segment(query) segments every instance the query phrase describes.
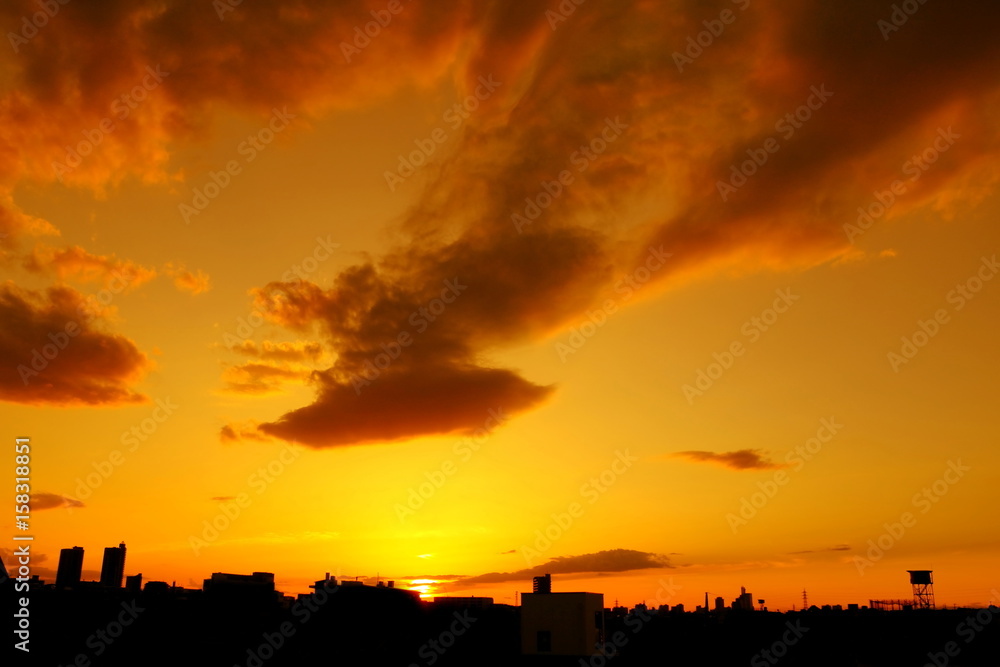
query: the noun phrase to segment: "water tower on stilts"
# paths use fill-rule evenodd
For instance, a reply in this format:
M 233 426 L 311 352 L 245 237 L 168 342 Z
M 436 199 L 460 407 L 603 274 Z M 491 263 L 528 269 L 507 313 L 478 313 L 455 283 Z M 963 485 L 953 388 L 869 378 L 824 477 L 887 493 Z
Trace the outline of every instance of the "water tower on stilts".
M 933 585 L 933 572 L 922 570 L 909 570 L 910 580 L 912 587 L 914 598 L 914 606 L 918 609 L 934 609 L 935 605 Z

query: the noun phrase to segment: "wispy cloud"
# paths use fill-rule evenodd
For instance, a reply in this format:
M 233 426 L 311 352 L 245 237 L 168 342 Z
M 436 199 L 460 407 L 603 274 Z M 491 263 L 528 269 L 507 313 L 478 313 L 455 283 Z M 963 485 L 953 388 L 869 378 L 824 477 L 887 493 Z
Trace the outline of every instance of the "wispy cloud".
M 704 462 L 716 464 L 734 470 L 757 470 L 780 469 L 788 466 L 771 461 L 762 450 L 748 449 L 723 452 L 698 451 L 696 450 L 678 452 L 670 456 L 684 458 L 698 462 Z
M 58 494 L 43 492 L 30 493 L 30 505 L 32 510 L 38 511 L 63 507 L 74 508 L 86 507 L 84 503 L 76 499 Z
M 790 555 L 801 555 L 819 553 L 832 552 L 847 551 L 851 550 L 850 545 L 844 544 L 839 544 L 834 546 L 820 549 L 805 550 L 789 552 Z
M 614 549 L 579 555 L 555 557 L 543 564 L 533 567 L 510 572 L 496 572 L 461 578 L 451 583 L 458 586 L 473 584 L 495 583 L 511 581 L 528 580 L 535 576 L 546 574 L 616 573 L 637 570 L 667 568 L 672 567 L 668 557 L 658 554 L 626 549 Z

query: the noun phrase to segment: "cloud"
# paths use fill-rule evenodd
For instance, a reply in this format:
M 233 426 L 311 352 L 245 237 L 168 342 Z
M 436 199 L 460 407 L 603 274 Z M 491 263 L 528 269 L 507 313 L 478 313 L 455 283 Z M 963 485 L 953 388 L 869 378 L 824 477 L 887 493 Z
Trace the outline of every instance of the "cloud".
M 517 553 L 517 551 L 516 549 L 512 549 L 510 550 L 499 553 L 502 555 L 507 555 Z
M 176 288 L 180 290 L 189 292 L 195 295 L 206 292 L 211 289 L 211 283 L 210 276 L 201 270 L 194 273 L 190 271 L 182 264 L 168 263 L 164 266 L 164 273 L 172 278 Z
M 232 393 L 241 394 L 261 395 L 281 392 L 287 384 L 304 384 L 311 374 L 311 370 L 288 364 L 277 364 L 262 362 L 255 362 L 238 365 L 226 365 L 223 372 L 223 379 L 225 383 L 225 390 Z
M 235 496 L 215 496 L 209 499 L 211 500 L 220 502 L 225 501 L 229 501 L 235 499 Z
M 32 510 L 39 511 L 63 507 L 76 508 L 86 507 L 84 503 L 76 499 L 70 497 L 52 493 L 40 492 L 30 493 L 30 505 Z
M 829 552 L 847 551 L 851 550 L 850 545 L 844 544 L 839 544 L 837 545 L 817 550 L 805 550 L 789 552 L 790 555 L 800 555 L 816 553 Z
M 317 447 L 401 440 L 424 434 L 467 432 L 486 423 L 491 411 L 502 410 L 506 413 L 518 413 L 544 400 L 552 390 L 525 381 L 512 371 L 477 367 L 470 364 L 456 364 L 399 369 L 359 395 L 347 382 L 338 382 L 321 373 L 313 374 L 321 384 L 318 400 L 312 405 L 292 411 L 277 421 L 260 424 L 257 429 L 265 435 Z
M 323 354 L 323 348 L 319 342 L 305 341 L 282 342 L 264 341 L 258 345 L 254 340 L 246 340 L 235 344 L 229 348 L 234 352 L 248 356 L 271 360 L 292 361 L 317 361 Z
M 59 248 L 39 243 L 22 261 L 23 268 L 30 272 L 53 275 L 60 280 L 67 280 L 82 284 L 99 283 L 118 292 L 132 290 L 158 276 L 155 269 L 144 267 L 132 261 L 118 258 L 114 255 L 96 255 L 79 246 Z M 178 289 L 197 294 L 210 290 L 210 277 L 202 271 L 191 272 L 182 264 L 167 262 L 163 268 L 163 273 L 171 278 Z
M 705 451 L 684 451 L 675 453 L 671 456 L 687 458 L 693 461 L 715 463 L 734 470 L 757 470 L 780 469 L 788 466 L 776 463 L 767 458 L 761 450 L 744 449 L 720 453 Z
M 328 3 L 243 4 L 220 18 L 213 6 L 170 0 L 162 2 L 105 3 L 99 12 L 85 3 L 61 5 L 58 13 L 8 60 L 8 85 L 0 98 L 0 142 L 6 147 L 6 175 L 21 175 L 35 181 L 61 180 L 66 185 L 91 188 L 100 195 L 132 174 L 148 183 L 172 183 L 184 177 L 170 168 L 171 149 L 180 141 L 194 141 L 205 134 L 215 111 L 222 108 L 266 118 L 275 104 L 288 105 L 293 113 L 314 113 L 358 104 L 385 95 L 401 85 L 426 85 L 440 77 L 451 64 L 472 14 L 484 15 L 488 11 L 468 2 L 447 6 L 410 7 L 393 18 L 392 29 L 383 30 L 374 44 L 348 63 L 339 45 L 354 38 L 354 29 L 372 20 L 370 3 L 363 0 L 340 0 Z M 0 7 L 3 25 L 16 26 L 39 9 L 32 0 L 15 0 Z M 282 52 L 281 64 L 265 53 Z
M 19 238 L 25 237 L 58 236 L 60 232 L 49 222 L 23 212 L 14 204 L 11 196 L 0 188 L 0 253 L 0 257 L 6 258 L 7 251 L 15 247 Z
M 587 3 L 553 30 L 542 6 L 529 0 L 408 5 L 362 52 L 346 55 L 340 45 L 371 19 L 369 2 L 242 3 L 220 19 L 208 5 L 170 0 L 153 3 L 70 3 L 9 61 L 8 85 L 0 95 L 1 190 L 21 180 L 64 183 L 101 192 L 132 176 L 150 184 L 178 184 L 185 175 L 171 169 L 172 150 L 198 144 L 221 113 L 265 119 L 277 103 L 307 120 L 373 101 L 410 86 L 469 100 L 483 79 L 498 82 L 428 167 L 401 185 L 413 204 L 393 230 L 397 245 L 384 255 L 344 269 L 332 286 L 276 283 L 258 290 L 276 322 L 296 331 L 319 331 L 335 361 L 314 376 L 314 401 L 260 425 L 262 433 L 319 447 L 398 440 L 476 428 L 491 407 L 518 414 L 542 406 L 556 389 L 545 378 L 528 378 L 493 361 L 511 347 L 543 341 L 585 319 L 588 311 L 609 298 L 622 299 L 616 288 L 653 247 L 672 253 L 670 264 L 653 276 L 643 295 L 717 272 L 810 268 L 855 252 L 845 223 L 902 174 L 902 164 L 952 127 L 959 136 L 877 224 L 895 224 L 919 208 L 954 217 L 993 192 L 1000 175 L 993 162 L 1000 149 L 1000 84 L 994 74 L 1000 51 L 993 29 L 1000 17 L 997 3 L 928 3 L 887 39 L 877 27 L 887 7 L 861 0 L 791 0 L 780 7 L 750 3 L 698 59 L 679 68 L 676 57 L 716 14 L 701 1 Z M 411 314 L 432 305 L 444 281 L 457 279 L 469 289 L 418 332 Z M 106 118 L 115 126 L 88 155 L 68 171 L 69 151 Z M 772 138 L 780 147 L 731 192 L 719 188 Z M 31 0 L 4 3 L 0 15 L 11 26 L 38 9 Z M 384 368 L 370 369 L 404 332 L 414 341 Z M 801 122 L 794 117 L 817 89 L 832 93 Z M 132 106 L 122 101 L 136 89 L 144 99 Z M 19 235 L 27 226 L 0 222 Z M 556 189 L 563 172 L 573 179 Z
M 94 314 L 95 303 L 85 300 L 81 294 L 67 287 L 52 287 L 45 293 L 22 289 L 8 281 L 0 286 L 0 320 L 3 324 L 3 333 L 0 337 L 0 400 L 22 404 L 77 405 L 112 405 L 141 403 L 148 399 L 133 388 L 151 367 L 151 363 L 132 341 L 122 335 L 105 333 L 97 328 L 99 320 Z
M 246 423 L 233 423 L 224 425 L 220 430 L 220 440 L 223 442 L 236 442 L 248 440 L 252 441 L 265 442 L 273 440 L 273 438 L 261 432 L 258 428 L 259 422 L 248 422 Z
M 26 270 L 36 273 L 52 273 L 61 280 L 71 280 L 80 284 L 97 283 L 107 288 L 118 286 L 116 291 L 131 290 L 154 278 L 156 274 L 155 269 L 149 269 L 130 261 L 120 259 L 113 255 L 105 256 L 92 254 L 79 246 L 60 248 L 44 245 L 37 245 L 31 253 L 25 257 L 23 265 Z
M 398 227 L 401 245 L 381 258 L 345 269 L 329 290 L 310 284 L 271 284 L 259 291 L 258 305 L 269 306 L 272 321 L 299 330 L 320 329 L 336 357 L 335 365 L 318 375 L 315 402 L 260 427 L 280 439 L 299 439 L 316 447 L 395 440 L 474 427 L 490 403 L 523 412 L 543 404 L 554 388 L 487 364 L 492 353 L 522 343 L 541 340 L 585 317 L 587 309 L 614 295 L 617 281 L 640 265 L 652 246 L 672 253 L 671 262 L 650 281 L 668 285 L 725 268 L 783 270 L 829 262 L 852 250 L 843 226 L 874 191 L 898 178 L 903 160 L 936 140 L 938 128 L 953 125 L 977 139 L 956 141 L 892 211 L 895 218 L 918 206 L 959 206 L 963 198 L 948 194 L 999 148 L 994 77 L 983 76 L 1000 53 L 986 26 L 1000 16 L 1000 9 L 978 6 L 974 12 L 929 6 L 887 43 L 875 26 L 884 8 L 854 1 L 829 5 L 799 1 L 780 11 L 753 5 L 688 69 L 679 73 L 673 54 L 703 28 L 704 4 L 623 3 L 586 7 L 552 32 L 536 4 L 512 2 L 473 25 L 477 44 L 459 64 L 460 97 L 471 93 L 478 76 L 490 74 L 502 84 L 465 124 L 459 145 L 411 185 L 417 201 Z M 469 286 L 423 333 L 415 333 L 411 318 L 449 278 Z M 781 147 L 724 201 L 718 184 L 772 136 Z M 378 374 L 368 366 L 404 331 L 414 342 Z M 811 99 L 824 101 L 806 124 L 775 126 Z M 774 467 L 748 453 L 720 461 L 738 469 Z M 960 49 L 951 48 L 948 29 L 971 33 Z M 565 171 L 573 180 L 553 196 L 555 179 Z M 898 77 L 898 62 L 910 63 L 917 75 Z M 944 57 L 924 45 L 938 44 Z
M 533 577 L 548 574 L 606 573 L 671 567 L 669 559 L 663 555 L 626 549 L 613 549 L 582 555 L 556 557 L 541 565 L 512 572 L 497 572 L 462 578 L 453 583 L 460 586 L 470 584 L 493 583 L 522 580 L 529 580 Z

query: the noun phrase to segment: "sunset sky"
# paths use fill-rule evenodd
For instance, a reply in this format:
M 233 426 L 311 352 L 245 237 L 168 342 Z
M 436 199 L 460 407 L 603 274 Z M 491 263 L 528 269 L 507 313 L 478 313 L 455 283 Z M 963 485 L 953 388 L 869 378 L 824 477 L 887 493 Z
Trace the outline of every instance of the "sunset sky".
M 52 582 L 60 548 L 85 547 L 84 577 L 97 578 L 103 547 L 128 543 L 126 573 L 197 588 L 212 572 L 274 571 L 279 589 L 296 594 L 324 575 L 392 579 L 430 595 L 478 595 L 513 604 L 535 574 L 553 573 L 553 590 L 604 592 L 606 602 L 699 605 L 706 591 L 732 601 L 742 585 L 772 608 L 841 603 L 911 596 L 906 569 L 934 569 L 938 604 L 985 605 L 1000 587 L 1000 441 L 997 437 L 1000 299 L 1000 6 L 992 2 L 540 0 L 261 2 L 13 1 L 0 8 L 7 45 L 0 50 L 0 407 L 6 438 L 31 437 L 35 572 Z M 1 520 L 7 564 L 18 531 L 10 513 Z

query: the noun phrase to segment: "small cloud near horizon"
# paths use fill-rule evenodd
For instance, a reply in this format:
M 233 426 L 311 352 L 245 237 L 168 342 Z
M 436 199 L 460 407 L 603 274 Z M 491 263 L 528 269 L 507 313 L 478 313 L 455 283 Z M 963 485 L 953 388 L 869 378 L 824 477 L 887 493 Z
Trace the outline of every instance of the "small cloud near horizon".
M 53 493 L 41 492 L 30 493 L 30 506 L 32 510 L 39 511 L 63 507 L 70 508 L 77 508 L 86 507 L 83 502 L 74 498 Z
M 788 466 L 784 464 L 780 464 L 770 460 L 762 450 L 750 449 L 744 449 L 718 453 L 707 451 L 699 451 L 695 450 L 678 452 L 670 456 L 684 458 L 697 462 L 705 462 L 717 464 L 732 470 L 762 470 L 781 469 Z
M 615 573 L 646 569 L 673 567 L 667 556 L 659 554 L 626 549 L 611 549 L 582 555 L 556 557 L 543 564 L 511 572 L 495 572 L 457 579 L 453 584 L 462 585 L 485 583 L 496 583 L 520 580 L 529 580 L 533 577 L 549 574 Z

